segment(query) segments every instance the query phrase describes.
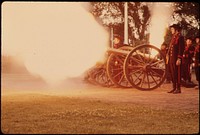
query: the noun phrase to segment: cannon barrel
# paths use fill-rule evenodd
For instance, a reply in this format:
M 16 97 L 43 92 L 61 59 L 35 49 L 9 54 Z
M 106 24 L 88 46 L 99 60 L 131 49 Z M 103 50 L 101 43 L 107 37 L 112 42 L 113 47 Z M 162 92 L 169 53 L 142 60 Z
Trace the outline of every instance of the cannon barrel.
M 113 53 L 117 55 L 117 54 L 122 55 L 128 55 L 130 52 L 130 50 L 124 50 L 112 48 L 110 48 L 106 51 L 109 53 Z M 159 54 L 149 55 L 149 53 L 146 53 L 138 51 L 136 52 L 138 53 L 134 52 L 133 55 L 140 55 L 144 57 L 144 58 L 148 58 L 152 59 L 157 55 Z
M 109 53 L 122 54 L 127 55 L 131 52 L 127 50 L 123 50 L 112 48 L 110 48 L 106 51 Z

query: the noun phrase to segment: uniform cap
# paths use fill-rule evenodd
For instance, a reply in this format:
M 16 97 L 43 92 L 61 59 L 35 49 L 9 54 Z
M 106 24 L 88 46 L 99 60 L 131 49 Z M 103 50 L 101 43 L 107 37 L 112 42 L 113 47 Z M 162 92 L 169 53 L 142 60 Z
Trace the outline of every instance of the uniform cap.
M 172 27 L 176 29 L 177 30 L 181 30 L 181 26 L 178 24 L 174 24 L 169 27 L 172 28 Z

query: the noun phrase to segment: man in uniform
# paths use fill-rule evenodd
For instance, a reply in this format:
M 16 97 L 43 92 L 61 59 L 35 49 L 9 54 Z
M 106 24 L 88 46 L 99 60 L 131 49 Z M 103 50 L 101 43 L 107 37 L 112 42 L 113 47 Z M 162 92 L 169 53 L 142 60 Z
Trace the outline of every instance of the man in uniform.
M 186 40 L 185 49 L 183 55 L 183 59 L 182 63 L 183 67 L 182 72 L 183 78 L 186 83 L 191 83 L 191 73 L 190 68 L 193 61 L 194 54 L 195 48 L 196 47 L 192 46 L 192 38 L 187 38 Z
M 114 35 L 114 41 L 113 39 L 114 45 L 113 47 L 117 49 L 118 48 L 119 48 L 123 46 L 122 39 L 119 35 Z
M 181 93 L 181 87 L 180 89 L 181 81 L 181 62 L 183 57 L 184 47 L 184 37 L 181 35 L 180 30 L 181 32 L 181 27 L 177 24 L 172 24 L 174 25 L 170 26 L 170 30 L 172 34 L 172 38 L 170 43 L 167 55 L 167 60 L 169 65 L 169 69 L 171 76 L 173 87 L 173 89 L 167 93 L 175 93 L 173 94 Z
M 200 66 L 199 57 L 199 52 L 200 48 L 199 50 L 200 46 L 200 38 L 198 35 L 195 39 L 195 43 L 196 42 L 194 55 L 195 61 L 195 71 L 196 79 L 198 82 L 198 86 L 195 88 L 199 89 L 199 70 Z

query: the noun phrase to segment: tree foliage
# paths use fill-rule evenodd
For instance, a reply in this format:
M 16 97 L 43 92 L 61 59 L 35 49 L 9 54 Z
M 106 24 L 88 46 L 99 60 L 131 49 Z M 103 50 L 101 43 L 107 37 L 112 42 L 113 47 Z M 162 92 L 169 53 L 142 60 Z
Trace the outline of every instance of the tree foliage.
M 195 2 L 177 2 L 173 5 L 175 5 L 175 8 L 173 16 L 174 20 L 178 20 L 178 23 L 180 23 L 182 27 L 185 31 L 187 31 L 185 36 L 188 37 L 193 37 L 197 35 L 199 35 L 199 26 L 200 22 L 199 15 L 199 3 Z
M 114 27 L 116 33 L 120 35 L 123 35 L 124 31 L 124 25 L 123 27 L 124 19 L 124 2 L 91 2 L 92 6 L 93 4 L 93 9 L 92 11 L 93 15 L 101 19 L 102 23 L 107 26 L 110 27 Z M 145 34 L 145 32 L 147 29 L 148 23 L 149 25 L 150 13 L 148 7 L 145 3 L 139 2 L 128 2 L 128 9 L 129 31 L 129 35 L 131 35 L 131 39 L 135 39 L 134 40 L 138 39 L 140 40 L 144 38 Z
M 184 18 L 186 16 L 194 16 L 194 19 L 198 21 L 199 23 L 199 3 L 195 2 L 176 2 L 175 5 L 175 9 L 174 13 L 178 14 Z
M 123 38 L 124 30 L 124 2 L 91 2 L 92 6 L 92 14 L 97 18 L 99 18 L 104 25 L 110 27 L 114 27 L 114 33 L 121 35 Z M 146 2 L 128 2 L 128 9 L 129 33 L 130 39 L 137 40 L 142 40 L 148 37 L 149 36 L 145 34 L 149 26 L 151 14 L 150 13 L 149 7 L 147 6 Z M 185 35 L 183 36 L 190 37 L 188 36 L 193 37 L 199 34 L 199 3 L 195 2 L 173 2 L 174 7 L 174 11 L 172 15 L 174 23 L 175 22 L 180 23 L 183 29 L 184 29 Z M 170 36 L 169 31 L 165 33 L 169 33 L 165 36 L 166 41 L 164 42 L 169 42 Z

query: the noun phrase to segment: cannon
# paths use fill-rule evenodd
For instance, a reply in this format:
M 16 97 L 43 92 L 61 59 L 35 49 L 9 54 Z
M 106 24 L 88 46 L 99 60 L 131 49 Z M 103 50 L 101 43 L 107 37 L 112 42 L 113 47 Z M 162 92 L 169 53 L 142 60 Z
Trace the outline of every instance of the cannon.
M 99 67 L 97 67 L 93 68 L 93 72 L 89 73 L 92 79 L 93 80 L 99 84 L 103 86 L 115 86 L 125 88 L 136 88 L 140 90 L 152 90 L 157 88 L 164 82 L 166 74 L 166 65 L 165 58 L 161 51 L 156 47 L 153 45 L 146 44 L 142 44 L 135 47 L 128 46 L 123 46 L 117 49 L 113 48 L 111 48 L 107 50 L 108 56 L 106 62 Z
M 108 76 L 107 72 L 106 71 L 106 63 L 102 63 L 104 64 L 98 64 L 88 70 L 85 75 L 84 79 L 89 82 L 93 84 L 102 86 L 107 87 L 113 86 L 114 85 Z

